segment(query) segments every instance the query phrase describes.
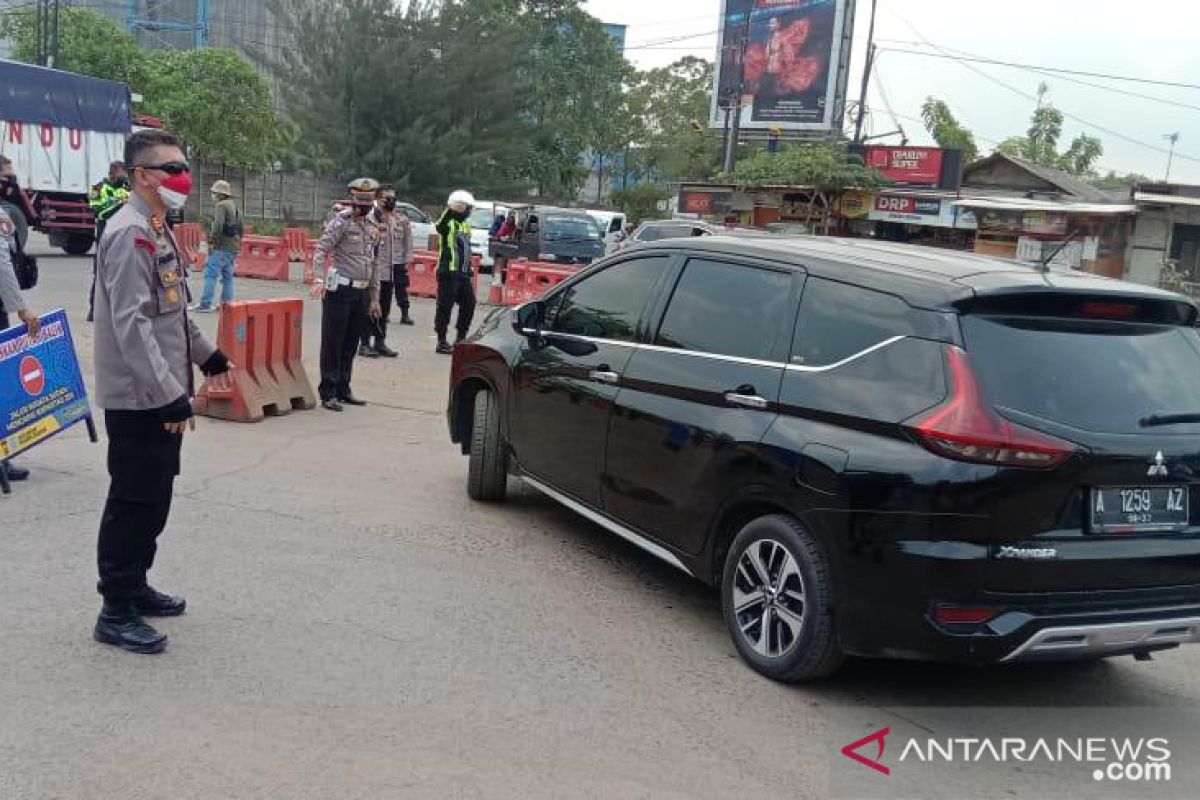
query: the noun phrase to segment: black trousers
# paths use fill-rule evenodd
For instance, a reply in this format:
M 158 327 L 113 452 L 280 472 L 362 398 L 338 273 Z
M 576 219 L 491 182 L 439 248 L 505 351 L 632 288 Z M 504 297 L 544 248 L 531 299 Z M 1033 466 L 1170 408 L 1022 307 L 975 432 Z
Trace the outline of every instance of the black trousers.
M 380 286 L 380 298 L 381 316 L 377 319 L 372 318 L 369 313 L 364 315 L 361 333 L 361 345 L 370 346 L 373 339 L 377 343 L 386 342 L 387 330 L 392 303 L 391 299 L 392 285 L 391 281 L 383 281 Z
M 110 411 L 104 412 L 109 441 L 108 456 L 110 486 L 100 525 L 97 548 L 99 577 L 98 590 L 108 606 L 125 606 L 147 587 L 147 574 L 153 565 L 157 548 L 157 539 L 166 526 L 170 511 L 174 480 L 180 470 L 180 456 L 183 434 L 169 434 L 154 411 Z
M 92 276 L 89 293 L 89 308 L 87 317 L 87 321 L 92 322 L 94 318 L 95 290 L 97 277 L 96 262 L 96 258 L 98 253 L 100 241 L 106 226 L 106 221 L 97 223 L 95 235 L 95 243 L 93 255 Z
M 357 289 L 347 286 L 340 286 L 336 291 L 327 293 L 324 298 L 321 328 L 320 380 L 319 393 L 322 400 L 338 399 L 352 394 L 350 385 L 352 376 L 353 362 L 364 326 L 364 320 L 368 315 L 369 293 L 368 289 Z
M 473 284 L 469 275 L 443 274 L 439 273 L 437 277 L 438 283 L 437 305 L 435 319 L 435 331 L 440 341 L 445 341 L 452 309 L 456 303 L 458 307 L 456 326 L 458 339 L 466 338 L 475 312 L 476 300 Z
M 407 264 L 398 264 L 393 266 L 393 281 L 396 303 L 403 313 L 407 315 L 411 307 L 410 297 L 408 292 L 410 281 Z M 387 313 L 385 310 L 385 317 Z

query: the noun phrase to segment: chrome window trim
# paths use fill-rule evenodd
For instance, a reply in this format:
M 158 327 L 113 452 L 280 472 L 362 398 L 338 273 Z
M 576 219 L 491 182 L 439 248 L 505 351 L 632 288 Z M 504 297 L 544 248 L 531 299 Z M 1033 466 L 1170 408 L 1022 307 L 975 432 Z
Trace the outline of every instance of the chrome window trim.
M 617 522 L 591 509 L 585 505 L 527 475 L 521 475 L 522 480 L 534 488 L 581 515 L 672 566 L 693 577 L 693 573 L 670 551 Z
M 838 369 L 871 354 L 909 338 L 905 335 L 895 336 L 864 349 L 835 363 L 819 366 L 809 366 L 717 354 L 650 344 L 629 342 L 553 331 L 534 331 L 525 329 L 521 332 L 528 336 L 547 335 L 596 344 L 605 344 L 657 352 L 771 368 L 779 368 L 800 373 L 823 373 Z

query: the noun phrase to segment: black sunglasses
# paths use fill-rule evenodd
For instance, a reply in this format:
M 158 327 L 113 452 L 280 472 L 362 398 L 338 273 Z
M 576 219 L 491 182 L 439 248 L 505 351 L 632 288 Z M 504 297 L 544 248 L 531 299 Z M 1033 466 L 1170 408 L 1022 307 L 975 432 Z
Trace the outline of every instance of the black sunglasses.
M 161 171 L 171 175 L 178 175 L 190 171 L 190 165 L 184 161 L 172 161 L 159 164 L 141 164 L 133 166 L 135 169 L 139 168 L 149 170 Z

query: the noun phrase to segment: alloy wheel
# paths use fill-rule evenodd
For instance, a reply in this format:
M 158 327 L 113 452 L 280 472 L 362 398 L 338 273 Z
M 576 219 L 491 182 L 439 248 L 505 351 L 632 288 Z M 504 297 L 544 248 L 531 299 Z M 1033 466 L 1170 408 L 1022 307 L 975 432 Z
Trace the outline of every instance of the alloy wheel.
M 749 544 L 739 559 L 732 589 L 733 610 L 741 634 L 752 649 L 762 657 L 776 658 L 786 655 L 797 645 L 804 628 L 808 606 L 803 578 L 795 558 L 784 545 L 774 539 L 759 539 Z

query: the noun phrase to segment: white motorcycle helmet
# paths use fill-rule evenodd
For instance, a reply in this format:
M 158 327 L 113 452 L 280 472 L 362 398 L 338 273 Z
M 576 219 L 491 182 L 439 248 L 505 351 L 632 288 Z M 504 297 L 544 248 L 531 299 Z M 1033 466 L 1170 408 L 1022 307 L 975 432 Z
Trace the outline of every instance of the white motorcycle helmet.
M 469 209 L 476 205 L 476 201 L 474 197 L 470 192 L 463 190 L 457 190 L 450 194 L 447 204 L 450 208 L 460 204 L 465 206 Z

